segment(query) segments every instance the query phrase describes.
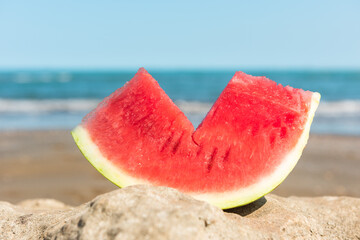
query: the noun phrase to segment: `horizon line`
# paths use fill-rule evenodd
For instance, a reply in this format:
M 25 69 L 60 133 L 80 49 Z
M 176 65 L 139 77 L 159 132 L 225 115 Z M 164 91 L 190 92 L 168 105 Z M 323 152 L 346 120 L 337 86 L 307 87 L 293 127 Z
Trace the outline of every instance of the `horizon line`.
M 160 72 L 200 71 L 216 72 L 225 71 L 275 71 L 305 71 L 310 72 L 314 71 L 319 72 L 336 72 L 347 71 L 356 72 L 360 71 L 360 67 L 301 67 L 210 67 L 153 67 L 145 67 L 145 69 L 151 69 L 151 71 Z M 105 71 L 112 72 L 131 72 L 136 71 L 141 67 L 60 67 L 62 66 L 54 67 L 0 67 L 0 72 L 27 71 L 63 71 L 96 72 L 101 72 Z

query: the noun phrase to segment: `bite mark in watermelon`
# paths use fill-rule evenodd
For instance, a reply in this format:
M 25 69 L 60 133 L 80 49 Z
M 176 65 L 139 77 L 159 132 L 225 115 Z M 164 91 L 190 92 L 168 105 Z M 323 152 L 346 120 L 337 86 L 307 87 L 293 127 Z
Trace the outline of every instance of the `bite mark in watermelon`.
M 134 78 L 101 102 L 98 107 L 86 116 L 80 125 L 71 132 L 79 148 L 92 165 L 107 178 L 118 186 L 123 187 L 136 184 L 151 184 L 172 187 L 222 208 L 229 208 L 249 203 L 265 195 L 281 183 L 295 166 L 307 142 L 311 123 L 320 99 L 320 94 L 280 85 L 264 77 L 254 77 L 238 71 L 223 91 L 203 121 L 196 130 L 184 114 L 171 100 L 147 71 L 141 68 Z

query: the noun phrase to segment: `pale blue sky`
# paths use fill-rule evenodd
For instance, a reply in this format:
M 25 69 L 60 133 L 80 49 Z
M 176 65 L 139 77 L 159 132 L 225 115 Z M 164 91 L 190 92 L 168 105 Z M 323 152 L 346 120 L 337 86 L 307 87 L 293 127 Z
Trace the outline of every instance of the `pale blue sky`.
M 307 68 L 340 69 L 345 68 L 360 69 L 360 1 L 311 1 L 204 1 L 134 1 L 108 0 L 98 1 L 82 0 L 42 1 L 38 0 L 24 1 L 13 0 L 7 1 L 0 0 L 0 69 L 19 68 L 100 68 L 132 69 L 141 66 L 152 68 L 234 68 L 238 69 L 249 68 Z

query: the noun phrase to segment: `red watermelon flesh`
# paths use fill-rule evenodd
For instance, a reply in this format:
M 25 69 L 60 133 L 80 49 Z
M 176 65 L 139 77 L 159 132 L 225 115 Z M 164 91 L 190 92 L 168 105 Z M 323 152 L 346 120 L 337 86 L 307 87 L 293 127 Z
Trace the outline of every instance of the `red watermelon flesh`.
M 86 129 L 94 143 L 105 158 L 128 175 L 154 184 L 176 188 L 184 192 L 205 193 L 231 191 L 248 187 L 275 171 L 289 151 L 296 146 L 308 120 L 313 93 L 290 87 L 284 87 L 264 77 L 254 77 L 238 71 L 223 91 L 203 121 L 195 132 L 192 124 L 183 113 L 171 100 L 147 71 L 141 68 L 134 78 L 101 102 L 98 107 L 84 118 L 81 126 Z

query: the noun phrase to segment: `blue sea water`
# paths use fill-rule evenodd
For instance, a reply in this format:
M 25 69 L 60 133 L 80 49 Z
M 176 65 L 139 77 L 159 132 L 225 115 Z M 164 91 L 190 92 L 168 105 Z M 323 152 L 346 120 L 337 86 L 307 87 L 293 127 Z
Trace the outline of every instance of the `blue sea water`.
M 71 129 L 79 123 L 84 115 L 94 108 L 100 101 L 132 78 L 135 72 L 115 71 L 94 71 L 38 70 L 36 71 L 0 71 L 0 130 L 54 129 Z M 360 135 L 360 71 L 245 71 L 253 75 L 265 76 L 281 84 L 318 92 L 323 96 L 312 127 L 312 132 L 326 134 Z M 236 71 L 223 71 L 199 70 L 197 71 L 154 71 L 150 72 L 166 92 L 185 113 L 196 127 L 199 123 Z

